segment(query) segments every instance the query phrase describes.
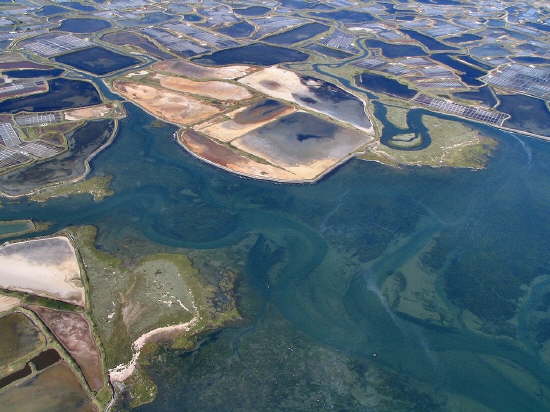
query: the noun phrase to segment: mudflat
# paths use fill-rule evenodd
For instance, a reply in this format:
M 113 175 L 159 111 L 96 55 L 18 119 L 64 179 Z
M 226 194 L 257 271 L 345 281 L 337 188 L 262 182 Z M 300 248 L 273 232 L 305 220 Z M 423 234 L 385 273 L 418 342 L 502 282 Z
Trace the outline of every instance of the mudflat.
M 85 294 L 80 275 L 80 270 L 75 251 L 69 239 L 63 236 L 52 237 L 7 244 L 0 247 L 0 287 L 4 289 L 25 292 L 66 302 L 81 306 L 85 305 Z

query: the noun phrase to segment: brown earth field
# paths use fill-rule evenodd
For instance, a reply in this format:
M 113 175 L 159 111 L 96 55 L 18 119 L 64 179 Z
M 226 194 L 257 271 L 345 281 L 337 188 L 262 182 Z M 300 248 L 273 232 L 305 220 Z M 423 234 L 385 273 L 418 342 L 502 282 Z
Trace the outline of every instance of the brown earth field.
M 194 94 L 219 100 L 241 100 L 251 98 L 252 94 L 245 88 L 234 84 L 220 81 L 196 81 L 174 76 L 166 76 L 159 74 L 155 74 L 154 79 L 159 80 L 162 87 L 173 90 L 188 93 Z
M 91 389 L 96 392 L 103 387 L 103 372 L 100 353 L 91 333 L 88 321 L 79 313 L 56 310 L 38 306 L 31 306 L 28 308 L 35 312 L 66 349 L 80 367 Z
M 172 73 L 194 79 L 198 80 L 205 79 L 235 79 L 246 75 L 254 71 L 255 69 L 249 66 L 243 65 L 237 65 L 221 67 L 211 67 L 203 66 L 189 62 L 185 60 L 170 60 L 156 63 L 152 66 L 152 70 Z
M 146 85 L 133 82 L 121 81 L 114 81 L 113 86 L 114 90 L 123 96 L 146 110 L 155 116 L 165 121 L 179 125 L 187 125 L 204 120 L 220 112 L 218 108 L 212 105 L 206 104 L 195 98 L 178 93 L 153 87 Z
M 37 375 L 23 382 L 15 384 L 4 391 L 0 392 L 0 405 L 17 405 L 17 408 L 11 408 L 5 409 L 1 406 L 2 410 L 33 412 L 46 411 L 96 412 L 97 409 L 81 386 L 79 381 L 70 368 L 63 360 L 53 366 L 49 367 Z
M 296 176 L 283 169 L 278 168 L 271 165 L 258 162 L 244 156 L 224 145 L 215 142 L 193 131 L 185 131 L 179 134 L 178 140 L 187 150 L 201 159 L 215 165 L 230 171 L 246 176 L 256 178 L 283 181 L 293 181 L 298 180 Z
M 98 118 L 105 117 L 112 109 L 112 105 L 108 104 L 101 104 L 103 105 L 92 106 L 71 110 L 64 113 L 66 120 L 73 121 L 93 119 Z
M 227 114 L 228 120 L 221 119 L 217 122 L 211 121 L 195 126 L 196 130 L 216 139 L 224 142 L 228 142 L 272 121 L 287 114 L 293 113 L 296 109 L 292 106 L 286 105 L 271 99 L 264 99 L 259 102 L 247 107 L 241 108 Z

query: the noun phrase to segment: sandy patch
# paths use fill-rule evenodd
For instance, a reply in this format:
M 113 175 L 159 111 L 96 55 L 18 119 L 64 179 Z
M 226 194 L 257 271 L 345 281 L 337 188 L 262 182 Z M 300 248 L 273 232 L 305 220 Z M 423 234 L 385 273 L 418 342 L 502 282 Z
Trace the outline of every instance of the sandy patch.
M 113 85 L 114 89 L 123 96 L 148 111 L 155 116 L 165 121 L 180 125 L 187 125 L 204 120 L 216 114 L 220 111 L 217 107 L 204 103 L 197 99 L 190 96 L 137 83 L 122 81 L 116 81 Z
M 373 133 L 373 127 L 366 113 L 363 101 L 354 95 L 332 84 L 319 79 L 299 75 L 291 71 L 272 66 L 261 70 L 240 79 L 240 82 L 268 96 L 292 102 L 310 110 L 326 115 L 340 121 L 345 122 L 368 133 Z
M 65 120 L 72 121 L 86 120 L 91 119 L 100 118 L 104 117 L 108 115 L 112 109 L 111 105 L 105 104 L 101 105 L 81 108 L 65 112 L 64 114 Z
M 251 98 L 252 94 L 245 88 L 234 84 L 220 81 L 204 81 L 200 82 L 179 77 L 159 75 L 161 74 L 158 74 L 153 77 L 160 81 L 161 86 L 165 88 L 177 91 L 194 94 L 219 100 L 241 100 Z
M 234 172 L 238 174 L 255 178 L 290 182 L 299 180 L 298 177 L 287 171 L 268 164 L 258 162 L 238 153 L 227 146 L 215 142 L 197 133 L 190 131 L 180 133 L 179 141 L 187 150 L 201 159 L 226 170 Z
M 0 295 L 0 312 L 8 311 L 20 305 L 20 299 L 14 297 L 2 295 Z
M 254 71 L 255 69 L 249 66 L 243 65 L 236 65 L 221 67 L 211 67 L 203 66 L 184 60 L 170 60 L 156 63 L 152 67 L 154 70 L 168 72 L 198 80 L 211 79 L 234 79 L 242 77 Z
M 43 296 L 71 303 L 77 305 L 84 306 L 85 300 L 85 294 L 80 275 L 80 270 L 75 251 L 71 243 L 66 237 L 59 236 L 49 238 L 39 239 L 3 245 L 0 249 L 0 287 L 9 290 L 14 290 Z
M 249 107 L 241 108 L 232 112 L 227 114 L 230 119 L 218 122 L 219 123 L 210 122 L 201 124 L 195 127 L 196 130 L 201 132 L 220 141 L 229 142 L 247 133 L 275 120 L 280 117 L 293 113 L 296 109 L 292 106 L 284 106 L 282 110 L 278 111 L 271 116 L 258 120 L 259 121 L 245 123 L 239 120 L 239 115 L 249 109 Z

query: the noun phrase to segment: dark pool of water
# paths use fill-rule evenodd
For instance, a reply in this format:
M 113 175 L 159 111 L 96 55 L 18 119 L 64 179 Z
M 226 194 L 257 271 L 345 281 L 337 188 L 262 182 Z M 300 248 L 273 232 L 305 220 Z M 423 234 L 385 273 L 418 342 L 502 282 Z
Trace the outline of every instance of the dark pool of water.
M 483 84 L 478 78 L 486 74 L 484 70 L 477 69 L 467 64 L 465 64 L 451 57 L 451 54 L 441 53 L 436 53 L 431 55 L 431 58 L 440 62 L 454 69 L 459 71 L 459 75 L 461 79 L 465 84 L 473 86 L 482 86 Z
M 453 95 L 460 98 L 474 101 L 478 101 L 489 107 L 494 107 L 497 103 L 496 96 L 495 98 L 494 94 L 488 86 L 484 86 L 475 91 L 470 91 L 453 93 Z
M 59 4 L 61 4 L 64 6 L 69 7 L 76 10 L 83 11 L 87 12 L 96 11 L 95 7 L 89 5 L 85 5 L 79 2 L 63 2 Z
M 56 77 L 62 74 L 65 71 L 61 69 L 41 70 L 43 69 L 24 69 L 20 70 L 16 70 L 6 71 L 2 73 L 13 78 L 27 78 L 48 77 Z
M 103 75 L 132 66 L 140 62 L 138 59 L 109 50 L 102 47 L 97 46 L 69 53 L 56 57 L 55 61 L 68 65 L 80 70 L 83 70 L 96 75 Z
M 234 13 L 242 15 L 247 16 L 258 16 L 263 15 L 270 11 L 270 9 L 266 7 L 258 6 L 249 6 L 251 7 L 243 8 L 238 8 L 234 9 Z
M 171 137 L 174 127 L 152 127 L 152 117 L 128 104 L 128 113 L 116 142 L 93 161 L 94 174 L 113 175 L 114 195 L 96 204 L 87 195 L 55 200 L 42 204 L 20 201 L 3 201 L 2 215 L 6 219 L 29 218 L 53 223 L 46 235 L 70 225 L 95 224 L 99 230 L 98 246 L 111 253 L 119 249 L 129 229 L 161 247 L 184 247 L 205 250 L 232 246 L 245 238 L 249 238 L 236 292 L 245 321 L 206 338 L 195 352 L 164 349 L 148 368 L 159 388 L 157 400 L 138 411 L 229 410 L 368 410 L 369 405 L 386 405 L 385 410 L 443 411 L 449 393 L 463 397 L 457 408 L 471 411 L 467 399 L 499 412 L 544 411 L 550 407 L 548 398 L 536 395 L 550 387 L 550 369 L 522 331 L 532 327 L 521 319 L 510 325 L 500 319 L 524 292 L 520 288 L 545 272 L 541 265 L 548 257 L 550 221 L 546 206 L 550 201 L 547 185 L 550 148 L 547 143 L 471 124 L 481 132 L 497 139 L 501 144 L 484 171 L 437 168 L 395 168 L 356 160 L 348 163 L 318 183 L 310 185 L 285 185 L 240 178 L 203 163 L 180 149 Z M 421 256 L 440 286 L 434 293 L 443 299 L 442 315 L 450 321 L 466 310 L 471 310 L 509 337 L 473 332 L 460 322 L 436 325 L 396 311 L 380 289 L 388 274 L 401 271 L 404 263 Z M 434 254 L 426 260 L 423 250 L 434 244 Z M 500 370 L 495 364 L 499 358 L 508 364 Z M 526 374 L 507 374 L 512 368 Z
M 105 20 L 90 18 L 73 18 L 69 19 L 63 20 L 58 30 L 74 33 L 92 33 L 100 31 L 111 27 L 111 23 Z
M 457 50 L 457 48 L 445 44 L 431 37 L 410 29 L 400 29 L 400 31 L 406 34 L 417 41 L 421 43 L 431 50 Z
M 225 34 L 229 36 L 238 38 L 243 37 L 248 37 L 254 30 L 254 26 L 246 22 L 241 22 L 225 27 L 218 30 L 220 33 Z
M 518 56 L 512 58 L 514 61 L 522 63 L 537 64 L 550 64 L 550 59 L 548 58 L 539 57 L 533 56 Z
M 194 59 L 197 63 L 209 65 L 246 64 L 250 64 L 268 66 L 284 62 L 294 62 L 306 60 L 309 56 L 302 52 L 287 48 L 258 43 L 230 49 L 221 50 L 215 53 Z
M 380 92 L 407 99 L 414 97 L 418 91 L 411 89 L 406 85 L 394 79 L 386 77 L 382 75 L 371 73 L 364 73 L 356 77 L 356 83 L 361 87 L 374 92 Z
M 317 17 L 325 18 L 339 21 L 343 23 L 368 23 L 376 21 L 377 19 L 369 13 L 356 11 L 344 10 L 333 12 L 322 12 L 310 13 Z
M 468 55 L 458 55 L 454 57 L 459 60 L 481 68 L 486 70 L 490 70 L 494 67 L 490 65 L 479 61 L 475 59 Z
M 285 7 L 296 9 L 305 9 L 326 10 L 330 10 L 334 8 L 330 6 L 322 3 L 313 1 L 295 0 L 280 0 L 281 4 Z
M 70 12 L 70 10 L 66 8 L 58 6 L 52 5 L 48 5 L 43 7 L 35 13 L 36 15 L 41 16 L 49 16 L 51 15 L 65 13 Z
M 395 44 L 387 43 L 379 40 L 371 39 L 366 41 L 367 46 L 373 48 L 381 48 L 383 56 L 390 58 L 409 57 L 420 56 L 424 56 L 428 54 L 420 47 L 412 45 Z
M 528 96 L 516 94 L 517 95 L 497 95 L 501 103 L 496 107 L 499 111 L 510 114 L 512 117 L 503 124 L 506 126 L 546 136 L 550 136 L 550 112 L 546 104 L 543 100 Z
M 3 100 L 0 104 L 0 112 L 16 113 L 21 111 L 36 112 L 59 110 L 99 104 L 101 99 L 96 89 L 91 83 L 83 81 L 63 78 L 57 78 L 48 81 L 49 87 L 49 92 Z
M 4 377 L 0 379 L 0 389 L 18 380 L 30 375 L 32 371 L 31 367 L 27 364 L 23 368 Z
M 58 353 L 55 349 L 48 349 L 31 359 L 31 361 L 36 367 L 38 371 L 42 370 L 52 365 L 61 359 L 60 355 Z
M 186 14 L 183 16 L 185 21 L 196 22 L 201 21 L 202 19 L 202 17 L 198 15 L 194 14 Z
M 264 41 L 276 44 L 287 45 L 306 40 L 328 30 L 329 28 L 328 26 L 318 23 L 309 23 L 304 25 L 290 30 L 285 32 L 263 38 Z
M 446 42 L 457 43 L 463 43 L 473 41 L 480 40 L 483 38 L 481 37 L 473 34 L 467 33 L 457 36 L 450 37 L 445 39 Z

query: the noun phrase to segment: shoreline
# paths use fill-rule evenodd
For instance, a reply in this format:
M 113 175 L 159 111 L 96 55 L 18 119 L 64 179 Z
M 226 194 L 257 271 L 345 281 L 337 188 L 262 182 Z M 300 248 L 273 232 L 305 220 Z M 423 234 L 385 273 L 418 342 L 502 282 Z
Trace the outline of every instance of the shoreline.
M 114 127 L 110 137 L 107 141 L 88 156 L 84 161 L 84 165 L 85 169 L 83 174 L 72 179 L 45 185 L 25 193 L 14 195 L 9 194 L 0 190 L 0 196 L 9 199 L 17 199 L 23 197 L 28 197 L 38 193 L 47 188 L 52 188 L 69 184 L 73 184 L 84 180 L 90 173 L 92 169 L 90 163 L 93 158 L 112 144 L 119 132 L 119 119 L 113 119 L 114 123 Z

